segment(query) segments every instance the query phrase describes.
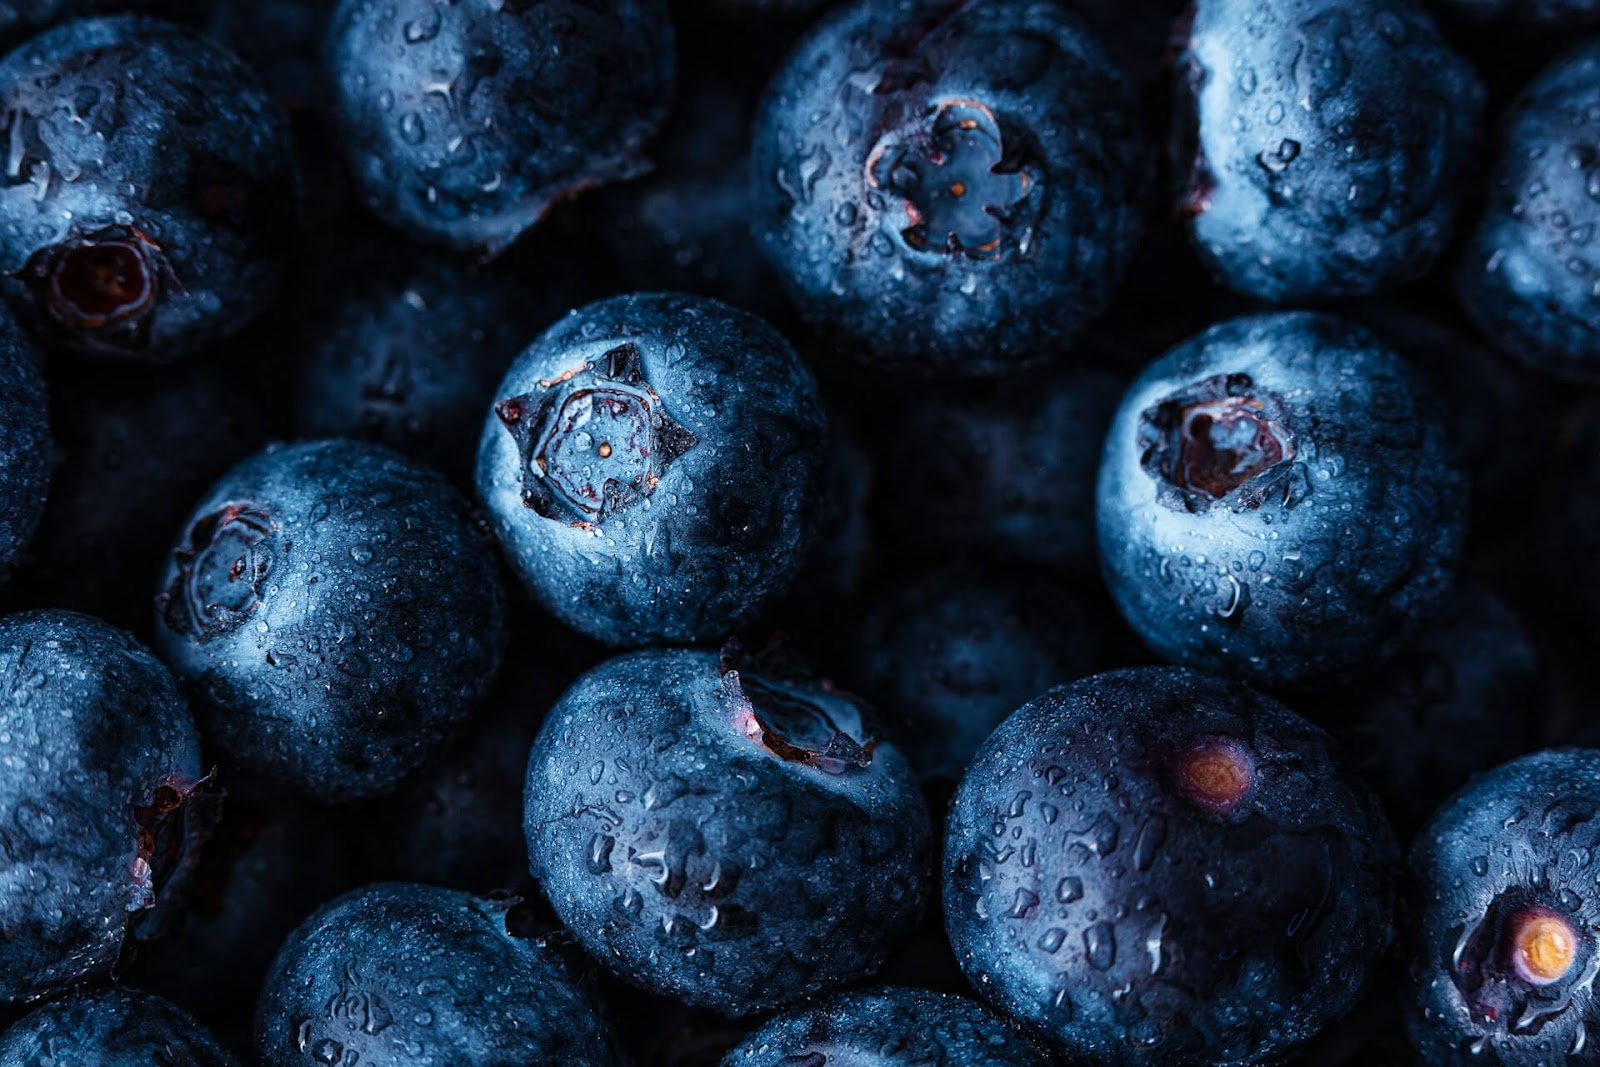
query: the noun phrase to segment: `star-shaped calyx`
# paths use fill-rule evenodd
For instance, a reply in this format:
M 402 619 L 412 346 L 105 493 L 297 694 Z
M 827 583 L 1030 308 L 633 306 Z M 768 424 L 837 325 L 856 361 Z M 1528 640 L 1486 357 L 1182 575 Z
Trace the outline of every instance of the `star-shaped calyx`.
M 494 408 L 516 444 L 520 462 L 523 504 L 543 517 L 590 528 L 650 496 L 671 464 L 699 443 L 695 435 L 668 415 L 657 393 L 643 379 L 639 348 L 631 342 L 613 348 L 600 357 L 553 379 L 539 381 L 532 392 L 499 401 Z

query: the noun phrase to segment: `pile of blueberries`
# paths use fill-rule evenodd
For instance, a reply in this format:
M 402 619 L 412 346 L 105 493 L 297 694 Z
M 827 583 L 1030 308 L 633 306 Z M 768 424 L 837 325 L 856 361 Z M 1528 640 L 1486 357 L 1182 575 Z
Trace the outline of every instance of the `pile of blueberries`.
M 1600 1065 L 1600 0 L 0 0 L 0 1067 L 1428 1067 Z

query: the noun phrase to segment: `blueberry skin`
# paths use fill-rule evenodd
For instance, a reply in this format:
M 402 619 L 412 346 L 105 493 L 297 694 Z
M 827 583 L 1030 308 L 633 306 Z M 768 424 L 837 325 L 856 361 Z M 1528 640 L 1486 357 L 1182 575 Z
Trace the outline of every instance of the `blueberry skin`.
M 1600 955 L 1592 930 L 1599 921 L 1591 854 L 1600 844 L 1595 823 L 1600 785 L 1600 749 L 1550 749 L 1518 759 L 1479 777 L 1443 806 L 1412 847 L 1409 869 L 1415 886 L 1413 988 L 1407 1021 L 1413 1041 L 1433 1067 L 1473 1064 L 1533 1067 L 1600 1063 L 1600 1055 L 1589 1035 L 1599 1019 L 1590 986 Z M 1554 982 L 1536 986 L 1509 964 L 1507 917 L 1524 908 L 1539 909 L 1560 917 L 1577 932 L 1572 970 Z
M 65 611 L 25 612 L 0 619 L 0 735 L 6 737 L 7 760 L 0 760 L 0 825 L 7 827 L 0 865 L 0 1001 L 31 999 L 53 988 L 105 977 L 119 960 L 126 942 L 152 931 L 181 909 L 187 876 L 207 826 L 198 816 L 205 772 L 194 722 L 168 669 L 127 634 L 89 617 Z
M 1222 322 L 1169 352 L 1147 368 L 1123 399 L 1106 442 L 1097 495 L 1097 526 L 1104 573 L 1116 604 L 1135 631 L 1161 656 L 1183 665 L 1223 671 L 1268 685 L 1294 685 L 1368 669 L 1394 647 L 1447 590 L 1462 547 L 1468 488 L 1437 409 L 1416 373 L 1363 329 L 1332 316 L 1278 312 Z
M 266 308 L 276 295 L 292 234 L 296 181 L 285 116 L 241 61 L 192 31 L 144 17 L 120 16 L 69 22 L 34 39 L 0 60 L 0 102 L 5 114 L 4 133 L 22 154 L 12 169 L 20 179 L 0 189 L 0 268 L 5 296 L 50 346 L 82 353 L 167 360 L 232 334 Z
M 414 884 L 382 883 L 364 887 L 326 904 L 291 935 L 278 954 L 262 992 L 257 1014 L 256 1049 L 262 1067 L 297 1067 L 310 1063 L 358 1062 L 376 1067 L 494 1067 L 510 1063 L 530 1067 L 620 1067 L 622 1062 L 592 997 L 545 942 L 518 936 L 507 924 L 515 900 L 493 901 L 450 890 Z
M 1048 1067 L 1049 1059 L 1010 1024 L 966 997 L 906 987 L 882 987 L 835 996 L 817 1005 L 792 1010 L 767 1022 L 725 1058 L 723 1067 L 795 1067 L 802 1064 L 870 1064 L 874 1067 Z
M 1130 85 L 1077 17 L 1060 7 L 1021 0 L 987 0 L 977 4 L 860 0 L 823 17 L 776 75 L 759 110 L 752 154 L 756 236 L 803 317 L 838 344 L 867 363 L 965 375 L 995 374 L 1056 354 L 1105 309 L 1138 239 L 1144 170 Z
M 554 203 L 593 186 L 632 177 L 647 169 L 640 152 L 666 117 L 675 78 L 674 36 L 664 0 L 621 0 L 599 5 L 580 0 L 472 0 L 444 6 L 432 0 L 341 0 L 330 31 L 327 62 L 336 85 L 334 107 L 351 173 L 369 210 L 416 239 L 492 256 L 504 250 L 539 220 Z
M 1196 250 L 1222 284 L 1264 302 L 1326 301 L 1386 290 L 1425 273 L 1445 244 L 1475 150 L 1486 95 L 1473 69 L 1450 49 L 1421 5 L 1404 0 L 1198 0 L 1180 62 L 1174 170 L 1185 179 L 1179 200 Z
M 944 894 L 947 931 L 967 979 L 1002 1011 L 1037 1030 L 1068 1056 L 1108 1065 L 1273 1063 L 1352 1007 L 1390 940 L 1396 846 L 1375 800 L 1320 729 L 1240 683 L 1175 668 L 1142 668 L 1099 675 L 1051 691 L 1018 710 L 985 742 L 956 795 L 946 833 Z M 1221 756 L 1232 777 L 1185 777 L 1191 759 Z M 1234 790 L 1225 796 L 1200 790 L 1221 785 Z
M 1436 6 L 1450 14 L 1472 22 L 1488 24 L 1493 27 L 1521 32 L 1548 32 L 1582 26 L 1600 19 L 1600 4 L 1592 0 L 1435 0 Z
M 1484 212 L 1468 241 L 1455 278 L 1461 305 L 1483 333 L 1502 349 L 1537 370 L 1576 381 L 1600 382 L 1600 301 L 1592 276 L 1600 267 L 1600 257 L 1588 247 L 1600 222 L 1600 208 L 1590 191 L 1600 151 L 1600 42 L 1572 51 L 1550 65 L 1521 93 L 1502 120 L 1496 144 L 1496 163 Z
M 815 381 L 786 340 L 761 319 L 714 300 L 674 294 L 642 294 L 606 299 L 579 309 L 549 329 L 518 357 L 500 385 L 480 439 L 476 486 L 511 565 L 546 609 L 569 626 L 611 646 L 696 643 L 720 637 L 749 622 L 785 592 L 811 543 L 813 515 L 821 501 L 826 426 Z
M 238 1067 L 237 1063 L 200 1024 L 184 1012 L 157 996 L 126 988 L 116 987 L 72 994 L 33 1011 L 0 1035 L 0 1067 L 33 1067 L 50 1064 L 72 1064 L 78 1067 L 147 1067 L 170 1064 L 186 1067 Z
M 887 466 L 894 476 L 882 478 L 882 513 L 897 552 L 935 551 L 939 556 L 988 556 L 1070 575 L 1092 575 L 1097 569 L 1094 521 L 1095 463 L 1127 380 L 1101 369 L 1073 365 L 1043 368 L 1003 378 L 983 388 L 975 386 L 931 395 L 908 404 L 904 419 L 893 431 Z
M 0 313 L 0 468 L 6 476 L 0 480 L 0 584 L 4 584 L 12 568 L 29 543 L 45 511 L 54 450 L 50 429 L 46 387 L 40 373 L 38 355 L 11 315 Z
M 1436 612 L 1389 662 L 1356 683 L 1324 691 L 1304 701 L 1305 709 L 1345 743 L 1365 777 L 1374 786 L 1401 838 L 1406 840 L 1446 798 L 1476 774 L 1535 746 L 1549 700 L 1547 677 L 1531 635 L 1513 610 L 1491 588 L 1465 581 L 1450 591 Z
M 242 765 L 325 801 L 348 800 L 390 791 L 472 713 L 498 669 L 504 638 L 504 590 L 487 539 L 474 524 L 467 506 L 439 475 L 381 447 L 346 440 L 273 447 L 243 462 L 222 478 L 186 521 L 165 568 L 156 614 L 157 647 L 195 698 L 203 726 L 220 750 Z
M 901 727 L 897 735 L 909 761 L 923 780 L 957 781 L 984 740 L 1015 708 L 1048 689 L 1090 673 L 1097 643 L 1086 610 L 1068 591 L 1034 574 L 1022 580 L 998 569 L 958 563 L 923 573 L 880 600 L 863 624 L 853 645 L 860 658 L 852 675 L 858 688 Z
M 503 272 L 471 272 L 436 254 L 404 255 L 384 246 L 358 261 L 325 315 L 313 319 L 303 328 L 296 391 L 296 428 L 305 437 L 344 436 L 377 441 L 421 462 L 437 466 L 460 484 L 469 486 L 476 455 L 476 435 L 494 388 L 514 357 L 536 333 L 570 308 L 558 283 L 534 292 Z
M 734 1016 L 764 1011 L 871 973 L 916 922 L 926 894 L 930 827 L 912 772 L 892 743 L 879 739 L 853 700 L 818 683 L 738 668 L 707 651 L 644 651 L 615 658 L 582 676 L 550 711 L 530 756 L 525 797 L 525 825 L 532 872 L 562 921 L 593 956 L 625 980 L 660 994 Z

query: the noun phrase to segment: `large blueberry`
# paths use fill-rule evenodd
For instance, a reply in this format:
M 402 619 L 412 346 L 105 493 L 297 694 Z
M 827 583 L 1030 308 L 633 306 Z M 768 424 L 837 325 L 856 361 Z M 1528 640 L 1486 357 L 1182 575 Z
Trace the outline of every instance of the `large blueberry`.
M 1222 283 L 1257 299 L 1274 302 L 1325 301 L 1389 288 L 1424 273 L 1444 246 L 1465 184 L 1484 105 L 1484 91 L 1471 67 L 1450 49 L 1421 5 L 1409 0 L 1197 0 L 1181 57 L 1174 164 L 1184 181 L 1179 209 L 1189 216 L 1193 244 Z
M 865 620 L 853 645 L 858 660 L 851 679 L 900 727 L 901 746 L 921 778 L 956 782 L 985 737 L 1017 707 L 1050 688 L 1088 674 L 1093 664 L 1096 640 L 1087 613 L 1071 593 L 1038 575 L 1012 576 L 999 569 L 956 564 L 929 571 L 887 595 Z
M 1492 1064 L 1506 1067 L 1600 1064 L 1593 1036 L 1600 1019 L 1592 988 L 1600 962 L 1600 896 L 1595 893 L 1594 857 L 1600 845 L 1600 750 L 1559 748 L 1521 758 L 1476 779 L 1442 808 L 1414 845 L 1409 860 L 1415 887 L 1413 989 L 1408 1021 L 1413 1039 L 1429 1064 L 1440 1067 Z
M 182 909 L 186 883 L 209 822 L 210 801 L 194 722 L 168 670 L 127 634 L 89 617 L 67 612 L 33 612 L 0 618 L 0 736 L 5 739 L 0 769 L 0 953 L 0 1000 L 28 999 L 50 989 L 108 975 L 131 940 L 156 931 Z
M 382 244 L 357 260 L 322 315 L 311 316 L 301 327 L 296 402 L 296 428 L 305 436 L 345 436 L 376 440 L 469 484 L 476 453 L 477 435 L 495 387 L 516 354 L 539 332 L 571 307 L 559 281 L 533 291 L 502 270 L 470 271 L 435 254 L 406 255 Z
M 51 345 L 82 352 L 167 359 L 237 331 L 276 296 L 293 229 L 295 178 L 286 119 L 242 61 L 192 31 L 140 16 L 71 21 L 29 42 L 0 61 L 0 132 L 10 146 L 7 179 L 0 187 L 0 271 L 6 296 Z
M 67 608 L 92 614 L 144 637 L 151 631 L 150 588 L 162 569 L 172 534 L 197 499 L 229 467 L 261 448 L 268 438 L 264 406 L 253 390 L 238 388 L 248 360 L 217 357 L 188 360 L 169 366 L 107 364 L 86 375 L 77 363 L 56 360 L 50 367 L 52 419 L 60 456 L 28 563 L 10 589 L 25 605 Z M 18 462 L 43 462 L 43 455 Z
M 1449 593 L 1439 607 L 1387 664 L 1354 684 L 1324 690 L 1304 700 L 1305 710 L 1346 743 L 1357 765 L 1377 791 L 1397 829 L 1408 836 L 1446 798 L 1474 775 L 1535 746 L 1549 705 L 1548 681 L 1530 634 L 1512 609 L 1492 590 L 1476 583 L 1462 583 Z
M 833 1064 L 879 1067 L 1046 1067 L 1049 1061 L 1045 1054 L 1011 1025 L 967 997 L 907 987 L 880 987 L 859 992 L 838 995 L 815 1005 L 791 1011 L 773 1018 L 749 1037 L 723 1061 L 726 1067 L 822 1067 Z
M 677 999 L 739 1016 L 772 1008 L 871 973 L 916 921 L 926 894 L 930 829 L 913 775 L 897 749 L 878 735 L 856 702 L 817 682 L 693 651 L 647 651 L 613 659 L 580 678 L 550 712 L 529 758 L 525 820 L 531 867 L 561 920 L 596 958 L 629 981 Z
M 535 224 L 555 202 L 598 184 L 629 178 L 646 169 L 641 151 L 666 116 L 675 77 L 674 38 L 665 0 L 470 0 L 442 5 L 436 0 L 341 0 L 330 33 L 327 57 L 336 86 L 334 104 L 351 173 L 369 209 L 417 238 L 489 255 L 497 254 Z
M 948 934 L 969 981 L 1002 1010 L 1038 1030 L 1069 1056 L 1107 1065 L 1274 1063 L 1352 1007 L 1391 940 L 1392 870 L 1399 855 L 1376 801 L 1321 730 L 1243 684 L 1171 667 L 1105 673 L 1050 692 L 1018 710 L 985 742 L 955 797 L 947 830 L 944 893 Z
M 511 365 L 483 430 L 477 468 L 477 487 L 513 567 L 549 611 L 580 632 L 612 645 L 697 642 L 722 636 L 750 620 L 785 591 L 809 545 L 813 512 L 820 501 L 825 422 L 814 379 L 784 338 L 756 316 L 708 299 L 667 293 L 610 298 L 581 308 L 545 332 Z
M 909 397 L 892 429 L 885 477 L 879 478 L 880 511 L 895 552 L 996 558 L 1067 574 L 1088 575 L 1096 571 L 1093 510 L 1097 458 L 1126 381 L 1107 371 L 1075 365 L 1043 368 L 985 384 Z
M 74 993 L 37 1009 L 0 1034 L 0 1067 L 47 1067 L 58 1064 L 86 1067 L 237 1067 L 236 1062 L 196 1020 L 157 996 L 125 988 L 110 988 L 98 991 Z
M 1144 172 L 1130 86 L 1077 16 L 1061 6 L 1023 1 L 890 3 L 859 0 L 831 14 L 809 33 L 776 76 L 760 109 L 752 154 L 756 234 L 803 316 L 847 350 L 870 362 L 965 374 L 994 373 L 1055 354 L 1106 307 L 1137 241 Z
M 504 589 L 488 541 L 443 477 L 379 446 L 331 440 L 269 449 L 235 467 L 214 486 L 185 523 L 165 568 L 156 614 L 158 648 L 194 695 L 209 737 L 233 760 L 325 800 L 349 799 L 389 791 L 471 713 L 496 672 L 504 639 Z
M 1103 568 L 1116 603 L 1138 634 L 1164 657 L 1191 667 L 1221 670 L 1273 685 L 1369 669 L 1447 589 L 1462 546 L 1467 487 L 1436 406 L 1413 370 L 1362 328 L 1326 315 L 1283 313 L 1247 317 L 1216 325 L 1148 366 L 1124 397 L 1106 442 L 1098 489 L 1097 521 Z
M 9 576 L 12 567 L 28 545 L 43 515 L 51 473 L 53 444 L 51 437 L 45 384 L 41 376 L 36 352 L 11 316 L 0 313 L 0 469 L 5 475 L 0 480 L 0 584 Z
M 1592 43 L 1557 60 L 1522 92 L 1502 121 L 1496 148 L 1497 160 L 1483 214 L 1469 240 L 1456 279 L 1462 305 L 1486 335 L 1512 355 L 1547 373 L 1600 382 L 1600 254 L 1594 241 L 1600 232 L 1600 75 L 1600 43 Z
M 256 1050 L 262 1067 L 301 1067 L 306 1064 L 359 1064 L 375 1067 L 619 1067 L 622 1061 L 592 997 L 545 941 L 525 936 L 516 920 L 515 900 L 487 900 L 447 889 L 403 883 L 383 883 L 362 888 L 326 904 L 291 935 L 278 954 L 261 994 L 256 1023 Z

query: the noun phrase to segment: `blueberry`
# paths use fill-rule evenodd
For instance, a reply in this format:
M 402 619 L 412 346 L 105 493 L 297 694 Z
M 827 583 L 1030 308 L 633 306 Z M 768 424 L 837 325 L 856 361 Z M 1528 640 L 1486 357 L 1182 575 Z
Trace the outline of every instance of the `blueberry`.
M 1144 168 L 1130 86 L 1077 17 L 1057 5 L 1008 0 L 976 4 L 895 4 L 859 0 L 830 14 L 804 38 L 770 86 L 758 116 L 752 158 L 756 234 L 802 315 L 845 349 L 871 363 L 968 374 L 996 373 L 1055 354 L 1104 309 L 1137 242 Z
M 1125 382 L 1110 372 L 1082 366 L 1062 366 L 1006 377 L 986 387 L 911 397 L 892 433 L 886 467 L 894 476 L 882 478 L 882 515 L 897 552 L 934 551 L 938 556 L 987 556 L 1072 575 L 1090 575 L 1096 570 L 1093 511 L 1096 460 Z
M 1412 639 L 1383 667 L 1357 683 L 1324 691 L 1305 702 L 1305 709 L 1348 744 L 1359 768 L 1376 789 L 1397 829 L 1408 836 L 1442 801 L 1474 775 L 1535 746 L 1549 700 L 1547 678 L 1529 633 L 1513 610 L 1492 590 L 1476 583 L 1458 584 Z
M 414 1067 L 493 1067 L 512 1063 L 529 1067 L 621 1067 L 615 1043 L 591 996 L 546 943 L 520 935 L 513 900 L 489 900 L 442 888 L 388 882 L 362 888 L 326 904 L 291 935 L 278 954 L 261 996 L 257 1015 L 256 1048 L 262 1067 L 287 1067 L 310 1063 L 410 1064 Z
M 1113 597 L 1135 631 L 1162 656 L 1187 666 L 1222 670 L 1268 684 L 1287 685 L 1368 669 L 1394 646 L 1447 589 L 1461 550 L 1467 489 L 1437 408 L 1414 372 L 1364 329 L 1326 315 L 1282 313 L 1246 317 L 1215 326 L 1152 363 L 1124 397 L 1107 439 L 1098 488 L 1097 523 L 1104 571 Z
M 13 180 L 0 187 L 0 267 L 5 295 L 53 347 L 114 356 L 168 359 L 233 333 L 266 308 L 277 292 L 294 219 L 294 168 L 285 118 L 242 62 L 190 30 L 139 16 L 69 22 L 29 42 L 0 61 L 0 100 Z
M 1484 106 L 1484 91 L 1471 67 L 1448 47 L 1422 6 L 1407 0 L 1197 0 L 1181 57 L 1174 165 L 1184 182 L 1179 207 L 1188 217 L 1193 244 L 1221 283 L 1257 299 L 1272 302 L 1323 301 L 1389 289 L 1425 272 L 1443 248 L 1465 186 Z
M 6 826 L 0 868 L 0 1000 L 30 999 L 50 989 L 108 976 L 130 942 L 157 932 L 181 908 L 188 877 L 209 824 L 206 778 L 193 719 L 167 669 L 127 634 L 81 614 L 53 611 L 16 614 L 0 620 L 0 731 L 7 756 L 0 760 L 0 825 Z
M 578 679 L 551 711 L 531 752 L 524 819 L 532 870 L 560 918 L 590 953 L 626 980 L 667 996 L 732 1015 L 760 1012 L 869 974 L 916 921 L 924 900 L 930 830 L 913 775 L 897 749 L 878 735 L 857 702 L 813 680 L 694 651 L 646 651 L 615 658 Z
M 1051 691 L 1014 713 L 984 744 L 957 792 L 947 829 L 944 892 L 948 934 L 969 981 L 997 1006 L 1045 1036 L 1071 1058 L 1110 1064 L 1255 1064 L 1275 1062 L 1353 1006 L 1391 938 L 1392 873 L 1398 852 L 1376 802 L 1321 730 L 1243 684 L 1172 667 L 1106 673 Z
M 815 1005 L 782 1014 L 763 1025 L 724 1061 L 726 1067 L 821 1067 L 826 1064 L 871 1064 L 875 1067 L 1046 1067 L 1050 1060 L 1030 1041 L 978 1003 L 961 996 L 903 987 L 882 987 L 839 995 Z
M 203 724 L 220 749 L 239 763 L 323 800 L 345 800 L 389 791 L 471 713 L 497 671 L 504 634 L 504 594 L 487 539 L 473 523 L 465 502 L 435 473 L 378 446 L 330 440 L 270 449 L 236 466 L 216 484 L 188 519 L 166 565 L 156 619 L 158 648 L 196 698 Z
M 820 498 L 825 422 L 814 380 L 785 339 L 757 317 L 711 300 L 667 293 L 611 298 L 579 309 L 548 330 L 517 358 L 501 385 L 481 438 L 476 485 L 513 566 L 547 610 L 580 632 L 612 645 L 697 642 L 719 637 L 748 622 L 785 591 L 808 547 L 812 511 Z
M 640 152 L 665 118 L 675 75 L 674 39 L 664 0 L 474 0 L 444 5 L 428 0 L 341 0 L 329 35 L 328 60 L 336 85 L 334 106 L 351 173 L 369 209 L 415 238 L 488 255 L 498 254 L 534 225 L 554 203 L 595 185 L 634 177 L 646 168 Z
M 913 767 L 924 780 L 957 781 L 982 742 L 1001 721 L 1023 703 L 1047 689 L 1090 673 L 1095 653 L 1095 637 L 1086 612 L 1072 594 L 1037 575 L 1011 576 L 1000 570 L 957 564 L 926 572 L 882 599 L 865 621 L 854 644 L 859 661 L 853 676 L 861 691 L 901 725 L 901 745 Z
M 53 445 L 51 436 L 45 384 L 40 374 L 37 354 L 11 316 L 0 313 L 0 470 L 6 472 L 0 482 L 0 585 L 5 582 L 12 568 L 29 543 L 43 515 L 51 474 Z
M 237 1063 L 191 1016 L 156 996 L 121 987 L 72 994 L 35 1010 L 0 1035 L 0 1067 L 35 1067 L 54 1064 L 74 1064 L 83 1067 L 146 1067 L 169 1064 L 185 1067 L 237 1067 Z
M 1590 1033 L 1600 1020 L 1590 989 L 1600 956 L 1594 930 L 1600 919 L 1600 900 L 1593 891 L 1594 823 L 1600 791 L 1600 750 L 1559 748 L 1523 757 L 1478 778 L 1445 804 L 1414 844 L 1409 861 L 1416 891 L 1414 983 L 1408 1022 L 1414 1043 L 1433 1067 L 1487 1063 L 1516 1067 L 1597 1063 Z
M 494 389 L 514 355 L 537 333 L 569 308 L 560 282 L 533 291 L 501 271 L 470 272 L 436 255 L 407 255 L 382 244 L 355 262 L 339 292 L 329 298 L 327 313 L 309 317 L 302 327 L 296 402 L 296 427 L 303 436 L 348 436 L 378 441 L 420 461 L 436 464 L 455 480 L 468 485 L 476 453 L 476 436 Z
M 1497 161 L 1483 215 L 1472 233 L 1455 279 L 1462 306 L 1485 334 L 1508 353 L 1542 371 L 1577 380 L 1600 381 L 1600 300 L 1593 275 L 1600 270 L 1600 257 L 1589 247 L 1600 225 L 1600 206 L 1594 199 L 1600 185 L 1600 51 L 1598 42 L 1569 53 L 1548 66 L 1519 96 L 1503 119 L 1496 147 Z
M 265 445 L 269 433 L 262 405 L 252 391 L 237 387 L 247 361 L 212 356 L 167 366 L 104 365 L 85 375 L 78 364 L 59 361 L 50 366 L 53 422 L 61 456 L 28 564 L 10 590 L 25 604 L 66 608 L 89 613 L 146 638 L 151 628 L 150 590 L 162 567 L 171 536 L 197 498 L 232 465 Z

